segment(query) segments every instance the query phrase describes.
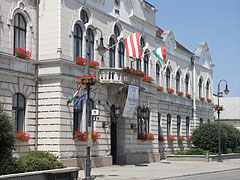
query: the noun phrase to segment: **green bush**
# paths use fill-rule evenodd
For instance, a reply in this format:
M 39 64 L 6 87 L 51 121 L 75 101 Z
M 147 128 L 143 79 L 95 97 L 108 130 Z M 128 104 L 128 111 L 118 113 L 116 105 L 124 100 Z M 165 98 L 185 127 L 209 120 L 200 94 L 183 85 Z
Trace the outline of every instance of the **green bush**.
M 22 165 L 23 164 L 25 172 L 28 172 L 46 170 L 55 169 L 64 168 L 63 164 L 56 160 L 58 159 L 52 154 L 45 152 L 30 152 L 26 155 L 21 157 L 20 156 L 19 161 Z
M 218 152 L 218 124 L 216 123 L 209 123 L 205 124 L 200 124 L 200 126 L 195 129 L 192 135 L 192 143 L 195 147 L 200 148 L 204 150 L 208 150 L 212 152 Z M 225 124 L 221 124 L 220 128 L 221 140 L 221 148 L 223 153 L 227 153 L 227 148 L 235 149 L 240 143 L 240 132 L 234 127 L 230 125 Z
M 232 151 L 235 153 L 240 153 L 240 146 L 238 146 Z
M 232 149 L 231 148 L 227 148 L 226 151 L 227 154 L 233 153 Z
M 24 171 L 23 163 L 22 165 L 21 162 L 20 162 L 15 158 L 11 158 L 11 157 L 9 158 L 5 158 L 0 160 L 0 175 L 3 175 L 17 173 L 23 173 Z
M 14 148 L 15 138 L 13 132 L 13 127 L 9 120 L 9 118 L 6 112 L 4 111 L 3 106 L 0 102 L 0 159 L 3 159 L 12 157 L 12 152 Z

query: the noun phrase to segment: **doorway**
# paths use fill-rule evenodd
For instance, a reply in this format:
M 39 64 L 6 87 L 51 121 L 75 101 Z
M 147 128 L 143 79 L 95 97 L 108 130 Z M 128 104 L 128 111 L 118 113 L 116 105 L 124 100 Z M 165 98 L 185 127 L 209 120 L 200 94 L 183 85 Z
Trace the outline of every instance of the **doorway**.
M 116 106 L 112 105 L 110 111 L 111 109 L 111 114 L 110 112 L 111 116 L 111 149 L 112 163 L 115 164 L 116 164 L 117 150 L 117 125 L 115 119 L 116 121 L 115 112 L 115 107 Z

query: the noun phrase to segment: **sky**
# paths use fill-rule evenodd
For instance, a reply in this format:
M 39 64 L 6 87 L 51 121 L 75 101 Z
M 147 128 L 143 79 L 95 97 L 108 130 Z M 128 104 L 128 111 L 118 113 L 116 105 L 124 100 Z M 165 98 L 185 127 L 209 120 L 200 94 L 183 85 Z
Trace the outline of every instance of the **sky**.
M 158 10 L 156 20 L 157 26 L 164 30 L 172 30 L 176 40 L 193 53 L 199 42 L 206 41 L 209 48 L 212 61 L 215 66 L 213 69 L 213 93 L 217 94 L 218 85 L 220 80 L 223 79 L 227 81 L 230 92 L 227 96 L 230 97 L 240 97 L 240 0 L 146 0 Z M 225 90 L 225 82 L 220 82 L 220 91 Z

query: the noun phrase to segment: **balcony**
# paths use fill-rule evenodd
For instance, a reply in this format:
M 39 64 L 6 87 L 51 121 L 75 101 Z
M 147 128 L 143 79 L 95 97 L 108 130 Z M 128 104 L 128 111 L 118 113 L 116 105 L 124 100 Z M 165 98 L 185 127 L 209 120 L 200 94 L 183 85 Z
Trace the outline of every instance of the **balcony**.
M 103 67 L 105 68 L 100 68 L 100 74 L 99 78 L 101 83 L 107 85 L 114 85 L 112 84 L 118 85 L 122 85 L 126 84 L 128 85 L 130 84 L 138 86 L 142 86 L 142 77 L 141 77 L 124 72 L 121 71 L 121 68 L 113 68 Z

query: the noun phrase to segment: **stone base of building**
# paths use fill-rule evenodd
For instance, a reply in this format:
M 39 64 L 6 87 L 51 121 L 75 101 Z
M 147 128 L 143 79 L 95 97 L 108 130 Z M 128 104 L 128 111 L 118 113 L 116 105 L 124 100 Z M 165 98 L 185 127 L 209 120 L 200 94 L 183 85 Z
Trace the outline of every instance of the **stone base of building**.
M 91 167 L 93 168 L 107 166 L 111 166 L 112 164 L 112 156 L 107 156 L 103 157 L 91 157 Z M 57 159 L 61 162 L 66 166 L 69 167 L 80 167 L 80 169 L 85 169 L 85 158 L 81 157 L 82 158 L 75 158 L 61 159 Z
M 124 164 L 136 164 L 145 163 L 156 162 L 160 162 L 160 153 L 146 153 L 142 154 L 134 154 L 118 155 L 117 158 L 117 164 L 123 165 Z

